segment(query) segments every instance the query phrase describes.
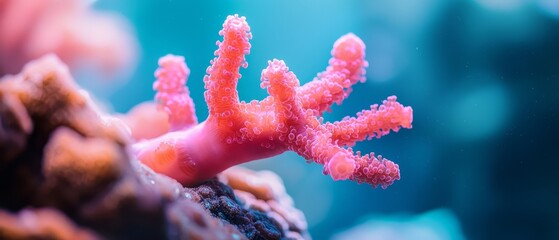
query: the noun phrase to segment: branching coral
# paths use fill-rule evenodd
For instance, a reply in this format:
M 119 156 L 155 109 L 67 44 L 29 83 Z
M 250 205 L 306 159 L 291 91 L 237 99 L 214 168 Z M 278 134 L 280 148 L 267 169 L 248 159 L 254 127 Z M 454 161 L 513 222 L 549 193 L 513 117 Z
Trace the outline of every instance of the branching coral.
M 322 113 L 330 109 L 333 103 L 340 104 L 350 93 L 354 84 L 364 81 L 364 69 L 367 65 L 365 58 L 365 46 L 361 39 L 351 33 L 343 36 L 335 42 L 327 69 L 310 82 L 302 86 L 283 61 L 275 59 L 268 62 L 268 67 L 262 71 L 261 87 L 267 89 L 270 96 L 260 101 L 240 102 L 236 88 L 240 77 L 239 68 L 248 66 L 244 56 L 250 52 L 250 28 L 245 18 L 234 15 L 227 18 L 220 33 L 224 41 L 217 42 L 218 48 L 204 79 L 206 91 L 204 95 L 209 109 L 209 116 L 203 123 L 192 126 L 196 121 L 193 104 L 184 85 L 189 72 L 182 57 L 166 56 L 160 60 L 160 69 L 155 73 L 158 79 L 154 87 L 158 91 L 157 100 L 169 115 L 173 131 L 156 138 L 137 143 L 133 148 L 137 158 L 156 171 L 172 177 L 186 185 L 192 185 L 209 178 L 230 167 L 241 163 L 273 156 L 289 150 L 294 151 L 306 159 L 324 165 L 324 172 L 336 180 L 348 179 L 385 188 L 400 178 L 398 165 L 389 160 L 373 154 L 361 155 L 360 151 L 354 152 L 351 148 L 356 142 L 374 137 L 378 138 L 401 128 L 411 128 L 412 108 L 404 106 L 397 102 L 395 96 L 391 96 L 380 105 L 372 105 L 370 109 L 358 113 L 356 117 L 347 117 L 340 121 L 323 123 Z
M 244 207 L 244 202 L 238 202 L 232 188 L 214 179 L 193 188 L 185 188 L 176 181 L 161 174 L 156 173 L 127 154 L 126 147 L 130 142 L 124 124 L 101 110 L 83 89 L 76 84 L 66 65 L 54 55 L 47 55 L 25 65 L 21 73 L 0 78 L 0 190 L 0 239 L 286 239 L 292 235 L 307 236 L 306 228 L 294 228 L 284 229 L 275 219 L 255 210 Z

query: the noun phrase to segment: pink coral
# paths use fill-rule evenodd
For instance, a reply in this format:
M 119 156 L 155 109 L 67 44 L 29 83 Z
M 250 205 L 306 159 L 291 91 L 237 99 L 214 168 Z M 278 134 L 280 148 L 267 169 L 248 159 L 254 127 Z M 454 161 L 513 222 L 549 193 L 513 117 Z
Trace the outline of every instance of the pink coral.
M 169 116 L 165 111 L 161 111 L 159 106 L 152 102 L 145 102 L 137 105 L 128 112 L 128 113 L 121 115 L 116 116 L 124 121 L 129 129 L 133 139 L 139 140 L 152 138 L 157 137 L 166 133 L 170 130 Z M 149 126 L 151 127 L 144 127 Z
M 189 94 L 189 90 L 185 85 L 189 75 L 190 71 L 185 62 L 183 56 L 166 55 L 159 60 L 159 68 L 156 70 L 155 75 L 157 79 L 152 87 L 158 92 L 155 97 L 159 107 L 165 110 L 169 117 L 169 122 L 173 130 L 175 130 L 187 127 L 197 123 L 193 101 Z
M 72 0 L 46 0 L 38 1 L 0 0 L 0 42 L 0 75 L 17 73 L 26 62 L 52 52 L 57 55 L 65 62 L 74 66 L 79 63 L 92 64 L 99 66 L 104 70 L 109 73 L 130 65 L 135 58 L 136 46 L 136 41 L 130 34 L 128 23 L 121 17 L 115 14 L 91 10 L 90 6 L 92 1 Z
M 137 157 L 154 170 L 172 177 L 186 185 L 195 184 L 237 164 L 273 156 L 288 150 L 294 151 L 308 160 L 324 165 L 324 173 L 331 175 L 334 180 L 349 179 L 385 188 L 400 178 L 398 165 L 389 160 L 373 154 L 362 155 L 346 147 L 369 138 L 383 136 L 402 127 L 411 129 L 412 115 L 412 107 L 405 107 L 398 103 L 395 96 L 388 97 L 381 106 L 373 105 L 370 110 L 362 111 L 355 117 L 332 123 L 323 123 L 322 112 L 329 110 L 333 103 L 340 104 L 349 94 L 353 85 L 364 80 L 364 69 L 367 65 L 365 58 L 365 45 L 358 37 L 350 33 L 342 37 L 335 42 L 327 69 L 310 82 L 302 86 L 294 73 L 290 71 L 283 61 L 274 59 L 268 62 L 268 67 L 262 71 L 261 87 L 266 88 L 270 96 L 260 101 L 240 102 L 236 88 L 240 77 L 239 68 L 248 66 L 244 56 L 250 52 L 249 40 L 252 36 L 245 18 L 234 15 L 227 18 L 220 33 L 224 42 L 217 42 L 218 48 L 204 79 L 206 91 L 204 95 L 209 109 L 209 116 L 204 122 L 183 130 L 171 132 L 157 138 L 137 143 L 134 148 Z M 184 69 L 178 68 L 179 73 Z

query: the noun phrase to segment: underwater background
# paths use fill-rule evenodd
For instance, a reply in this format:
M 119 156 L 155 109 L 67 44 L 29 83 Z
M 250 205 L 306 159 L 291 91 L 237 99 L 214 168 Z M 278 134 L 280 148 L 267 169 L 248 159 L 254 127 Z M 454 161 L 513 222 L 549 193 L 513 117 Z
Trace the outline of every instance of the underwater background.
M 559 127 L 559 2 L 554 0 L 360 1 L 176 1 L 159 0 L 141 1 L 123 0 L 117 1 L 97 0 L 93 8 L 119 12 L 131 21 L 139 42 L 137 65 L 109 81 L 94 81 L 97 75 L 82 71 L 76 78 L 100 100 L 115 111 L 126 112 L 137 103 L 153 99 L 152 85 L 158 58 L 168 53 L 184 55 L 191 72 L 188 83 L 199 120 L 208 115 L 203 96 L 203 76 L 216 48 L 215 43 L 224 18 L 232 13 L 246 16 L 253 34 L 251 54 L 246 57 L 250 67 L 242 70 L 238 88 L 242 100 L 261 99 L 268 95 L 259 86 L 260 72 L 272 58 L 283 59 L 303 83 L 308 82 L 327 66 L 332 44 L 341 35 L 352 32 L 361 37 L 367 46 L 367 81 L 354 87 L 353 93 L 342 105 L 333 107 L 333 113 L 324 115 L 326 120 L 333 121 L 355 113 L 392 95 L 397 95 L 400 102 L 414 108 L 413 129 L 357 144 L 356 149 L 381 154 L 400 165 L 401 179 L 384 191 L 346 181 L 333 181 L 322 173 L 320 165 L 307 163 L 296 154 L 288 153 L 266 160 L 247 164 L 250 168 L 272 170 L 281 176 L 297 207 L 305 213 L 313 239 L 559 239 L 559 159 L 557 155 Z

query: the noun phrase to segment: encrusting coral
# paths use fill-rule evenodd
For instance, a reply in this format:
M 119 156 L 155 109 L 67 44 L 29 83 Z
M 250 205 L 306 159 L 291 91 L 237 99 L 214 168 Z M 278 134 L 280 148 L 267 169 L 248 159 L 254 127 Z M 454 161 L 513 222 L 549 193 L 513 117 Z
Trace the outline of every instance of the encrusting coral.
M 260 101 L 240 102 L 236 88 L 240 77 L 239 68 L 248 66 L 244 56 L 250 52 L 250 29 L 245 17 L 228 16 L 219 34 L 223 37 L 223 42 L 217 42 L 218 48 L 204 79 L 206 90 L 204 94 L 209 110 L 209 117 L 198 125 L 193 104 L 185 85 L 189 71 L 182 57 L 169 55 L 160 59 L 154 86 L 157 104 L 168 113 L 171 131 L 159 137 L 140 142 L 134 145 L 134 152 L 141 161 L 156 171 L 172 177 L 184 185 L 194 185 L 230 167 L 241 163 L 273 156 L 288 150 L 294 151 L 308 160 L 324 165 L 324 172 L 336 180 L 348 179 L 385 188 L 400 178 L 398 165 L 379 155 L 369 154 L 363 155 L 350 149 L 356 142 L 372 138 L 378 138 L 401 128 L 411 128 L 413 108 L 404 106 L 397 102 L 395 96 L 391 96 L 380 105 L 372 105 L 370 109 L 359 112 L 356 117 L 347 117 L 340 121 L 323 123 L 322 115 L 334 103 L 340 104 L 350 93 L 354 84 L 364 81 L 364 69 L 367 65 L 364 42 L 352 33 L 343 36 L 335 42 L 327 69 L 310 82 L 302 86 L 294 73 L 289 70 L 284 61 L 274 59 L 268 62 L 268 67 L 262 71 L 260 87 L 267 89 L 270 96 Z
M 309 237 L 300 235 L 306 232 L 307 227 L 307 223 L 303 213 L 294 207 L 293 199 L 287 194 L 281 178 L 271 171 L 261 171 L 257 172 L 238 166 L 227 169 L 218 176 L 220 180 L 233 188 L 236 196 L 243 202 L 245 207 L 263 212 L 268 216 L 272 218 L 278 222 L 286 233 L 287 238 L 300 239 L 305 239 Z
M 240 102 L 236 88 L 240 77 L 239 67 L 248 67 L 244 56 L 249 53 L 251 33 L 245 18 L 234 15 L 227 18 L 220 33 L 223 37 L 204 79 L 209 116 L 205 121 L 198 123 L 186 83 L 189 71 L 183 57 L 168 55 L 160 59 L 155 81 L 156 102 L 141 104 L 128 115 L 118 118 L 102 112 L 91 99 L 74 81 L 67 66 L 56 55 L 48 55 L 27 63 L 19 74 L 0 78 L 0 226 L 0 239 L 64 239 L 70 236 L 98 239 L 309 239 L 306 220 L 287 194 L 279 177 L 271 172 L 257 172 L 233 166 L 245 162 L 273 156 L 289 150 L 297 153 L 306 159 L 324 165 L 324 172 L 336 180 L 349 179 L 385 188 L 400 177 L 398 165 L 375 154 L 362 155 L 350 148 L 358 141 L 382 136 L 402 128 L 411 128 L 412 109 L 397 102 L 393 95 L 381 104 L 340 121 L 324 123 L 321 115 L 335 103 L 340 104 L 350 93 L 354 84 L 365 80 L 363 76 L 367 63 L 364 58 L 365 44 L 353 34 L 343 36 L 335 42 L 329 66 L 312 81 L 303 86 L 282 60 L 272 60 L 262 72 L 261 87 L 266 88 L 270 96 L 260 101 Z
M 47 239 L 70 240 L 76 239 L 85 240 L 90 240 L 101 239 L 99 236 L 87 229 L 82 229 L 74 224 L 74 223 L 61 213 L 53 209 L 25 209 L 16 215 L 0 210 L 0 236 L 4 239 Z
M 186 188 L 173 179 L 155 172 L 128 154 L 127 148 L 133 141 L 122 121 L 99 110 L 85 91 L 80 89 L 74 82 L 67 67 L 55 55 L 48 55 L 27 64 L 20 74 L 3 76 L 0 80 L 0 187 L 0 239 L 235 239 L 300 239 L 308 235 L 305 222 L 297 228 L 284 228 L 283 221 L 246 205 L 237 199 L 232 188 L 214 178 L 207 180 L 192 188 Z M 282 213 L 286 219 L 305 220 L 298 217 L 290 217 L 289 214 L 301 214 L 296 210 L 285 206 Z M 262 175 L 259 182 L 267 182 Z

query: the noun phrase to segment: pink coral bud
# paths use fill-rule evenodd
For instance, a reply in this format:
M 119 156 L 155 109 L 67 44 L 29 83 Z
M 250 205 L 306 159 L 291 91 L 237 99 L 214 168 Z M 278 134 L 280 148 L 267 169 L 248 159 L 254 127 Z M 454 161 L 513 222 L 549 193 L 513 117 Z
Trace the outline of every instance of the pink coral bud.
M 331 53 L 333 57 L 330 64 L 335 68 L 339 66 L 349 70 L 350 76 L 353 81 L 365 81 L 365 78 L 363 76 L 364 72 L 363 68 L 368 66 L 368 62 L 364 60 L 365 54 L 365 45 L 361 39 L 352 33 L 349 33 L 339 38 L 335 43 Z
M 400 175 L 399 166 L 393 162 L 387 159 L 383 159 L 380 155 L 376 157 L 367 155 L 357 159 L 356 163 L 357 167 L 353 176 L 352 175 L 352 179 L 360 183 L 364 182 L 370 184 L 375 187 L 379 185 L 384 189 L 390 185 L 396 180 L 400 180 Z
M 348 179 L 352 176 L 354 171 L 356 167 L 355 161 L 349 157 L 344 155 L 341 151 L 332 157 L 330 161 L 326 165 L 327 169 L 331 176 L 333 180 L 344 180 Z

